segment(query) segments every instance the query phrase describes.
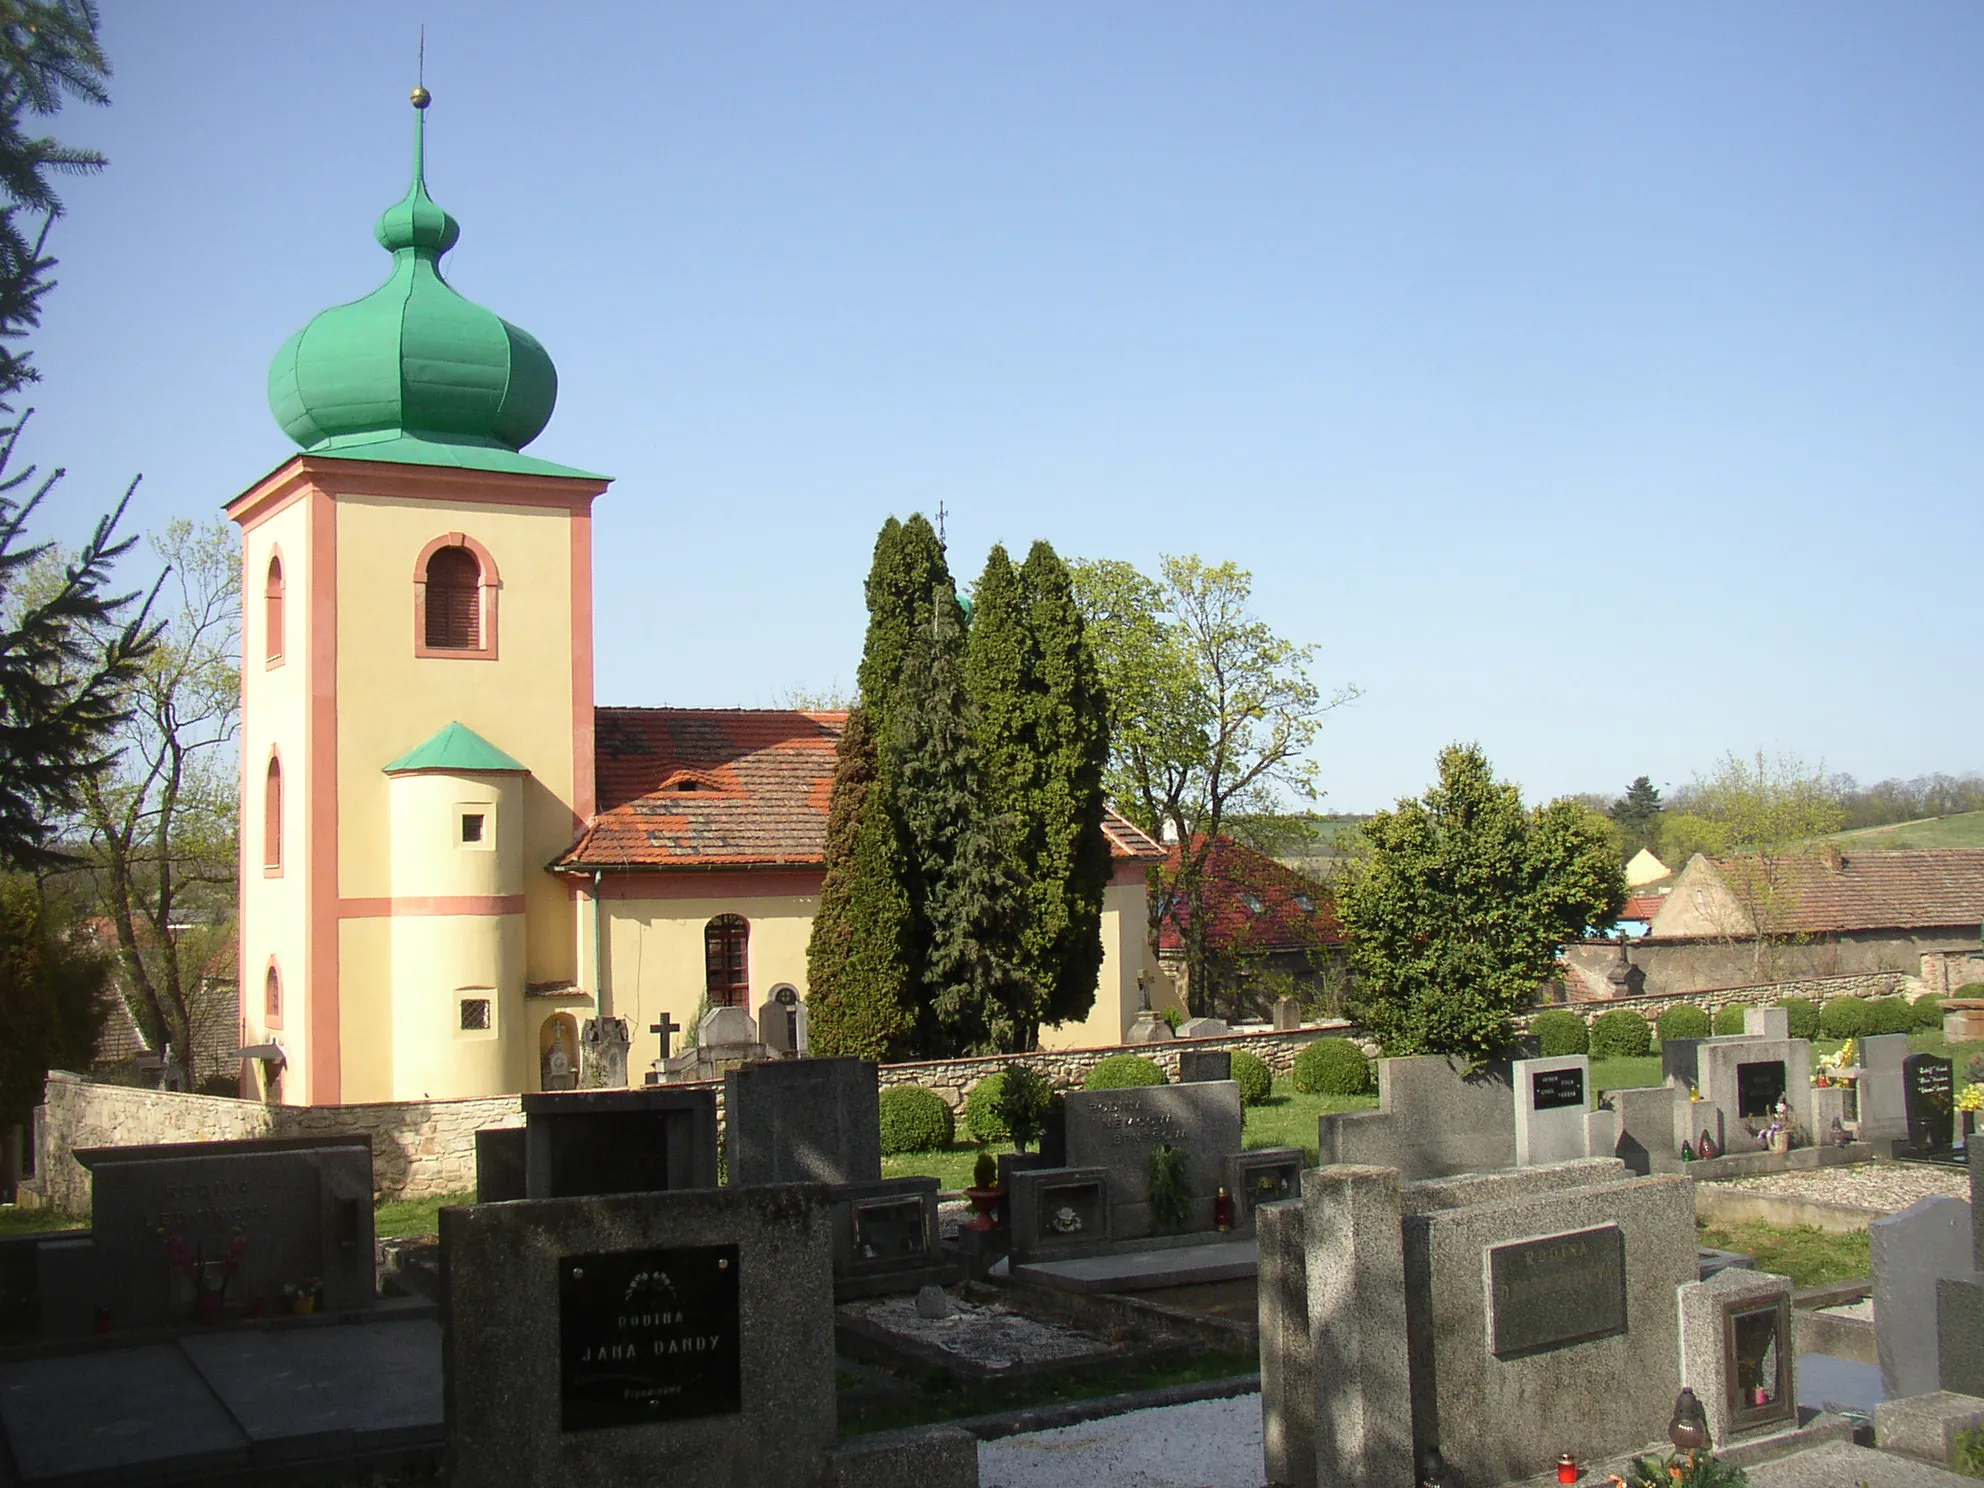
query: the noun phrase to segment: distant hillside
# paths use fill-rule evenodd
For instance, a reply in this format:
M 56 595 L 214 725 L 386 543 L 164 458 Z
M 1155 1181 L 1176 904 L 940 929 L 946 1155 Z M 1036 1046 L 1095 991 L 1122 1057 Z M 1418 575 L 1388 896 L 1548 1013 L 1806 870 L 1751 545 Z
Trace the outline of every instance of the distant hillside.
M 1984 848 L 1984 810 L 1843 832 L 1829 840 L 1864 851 L 1947 848 Z

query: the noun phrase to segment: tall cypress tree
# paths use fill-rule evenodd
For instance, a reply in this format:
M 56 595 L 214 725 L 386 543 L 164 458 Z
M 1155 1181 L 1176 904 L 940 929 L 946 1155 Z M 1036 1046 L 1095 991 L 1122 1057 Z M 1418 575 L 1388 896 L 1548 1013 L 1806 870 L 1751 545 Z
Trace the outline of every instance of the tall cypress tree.
M 1084 1019 L 1092 1009 L 1103 957 L 1100 916 L 1111 869 L 1109 847 L 1101 827 L 1105 801 L 1103 778 L 1109 755 L 1107 699 L 1075 599 L 1070 571 L 1047 542 L 1034 543 L 1019 574 L 1034 665 L 1033 718 L 1030 742 L 1037 772 L 1034 800 L 1036 854 L 1027 861 L 1031 914 L 1027 964 L 1041 991 L 1040 1021 L 1051 1024 Z
M 915 956 L 920 987 L 916 1042 L 925 1058 L 1020 1048 L 1035 994 L 1021 962 L 1024 878 L 1001 841 L 1007 828 L 987 810 L 964 674 L 963 642 L 950 604 L 939 594 L 930 607 L 931 618 L 911 633 L 894 701 L 883 773 L 909 853 L 908 896 L 917 921 Z
M 894 695 L 913 634 L 931 621 L 933 606 L 946 610 L 953 625 L 961 634 L 964 621 L 939 535 L 924 516 L 915 513 L 905 522 L 890 516 L 878 535 L 866 588 L 869 622 L 857 679 L 861 699 L 877 737 L 888 737 Z
M 808 946 L 810 1036 L 820 1053 L 877 1059 L 900 1058 L 908 1051 L 914 1018 L 910 968 L 911 916 L 903 881 L 905 868 L 893 816 L 877 787 L 878 747 L 864 708 L 852 709 L 838 745 L 825 848 L 825 876 Z

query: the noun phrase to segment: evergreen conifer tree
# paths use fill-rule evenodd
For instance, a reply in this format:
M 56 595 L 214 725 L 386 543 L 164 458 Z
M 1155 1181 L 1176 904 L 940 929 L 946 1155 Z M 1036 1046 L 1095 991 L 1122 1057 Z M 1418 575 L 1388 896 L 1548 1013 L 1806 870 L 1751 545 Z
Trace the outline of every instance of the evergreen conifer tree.
M 962 633 L 963 617 L 938 533 L 920 513 L 904 522 L 890 516 L 878 535 L 866 588 L 869 623 L 857 677 L 860 698 L 877 738 L 889 737 L 894 695 L 913 633 L 931 621 L 933 604 L 945 610 L 956 632 Z
M 908 1051 L 914 1022 L 910 979 L 910 909 L 903 882 L 904 864 L 893 817 L 877 787 L 878 747 L 864 708 L 852 709 L 838 745 L 825 848 L 825 877 L 808 947 L 810 1037 L 817 1052 L 881 1060 L 900 1057 Z
M 916 1044 L 923 1058 L 1014 1049 L 1036 995 L 1020 961 L 1023 878 L 1001 842 L 1011 827 L 991 817 L 981 779 L 955 606 L 938 593 L 929 607 L 930 618 L 912 631 L 894 697 L 883 773 L 908 852 L 908 895 L 916 920 L 913 953 L 919 987 Z

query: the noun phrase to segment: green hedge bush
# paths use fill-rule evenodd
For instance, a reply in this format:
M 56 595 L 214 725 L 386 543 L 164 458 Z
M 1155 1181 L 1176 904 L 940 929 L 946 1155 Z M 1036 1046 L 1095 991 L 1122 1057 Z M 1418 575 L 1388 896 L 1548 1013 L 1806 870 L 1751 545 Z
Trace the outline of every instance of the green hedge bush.
M 1168 1082 L 1162 1067 L 1147 1057 L 1120 1053 L 1104 1058 L 1091 1070 L 1084 1083 L 1086 1090 L 1102 1090 L 1162 1085 Z
M 1266 1062 L 1256 1055 L 1243 1051 L 1235 1051 L 1231 1057 L 1231 1075 L 1239 1086 L 1244 1106 L 1259 1106 L 1268 1099 L 1272 1088 L 1272 1073 Z
M 1866 1000 L 1853 996 L 1843 996 L 1829 999 L 1822 1005 L 1820 1013 L 1821 1031 L 1824 1037 L 1832 1039 L 1858 1038 L 1869 1032 L 1872 1019 L 1871 1009 Z
M 1530 1021 L 1529 1036 L 1536 1044 L 1542 1057 L 1552 1057 L 1585 1054 L 1589 1047 L 1589 1031 L 1583 1018 L 1577 1013 L 1564 1009 L 1551 1009 L 1536 1014 Z
M 1746 1008 L 1741 1004 L 1727 1004 L 1717 1009 L 1713 1016 L 1713 1031 L 1716 1036 L 1740 1035 L 1744 1033 Z
M 1307 1044 L 1297 1056 L 1292 1069 L 1291 1082 L 1298 1092 L 1308 1094 L 1354 1095 L 1369 1093 L 1374 1083 L 1372 1065 L 1355 1043 L 1342 1038 L 1326 1038 Z
M 1787 1011 L 1788 1030 L 1790 1038 L 1811 1040 L 1820 1036 L 1821 1026 L 1820 1010 L 1817 1004 L 1810 999 L 1799 997 L 1787 997 L 1779 1000 L 1776 1006 Z
M 881 1150 L 885 1155 L 940 1150 L 949 1145 L 955 1136 L 954 1116 L 950 1108 L 940 1095 L 923 1087 L 911 1085 L 891 1085 L 880 1092 L 880 1120 Z
M 1712 1025 L 1708 1014 L 1699 1007 L 1685 1004 L 1671 1007 L 1662 1012 L 1656 1024 L 1661 1041 L 1707 1038 L 1711 1035 Z
M 1887 996 L 1874 999 L 1868 1003 L 1869 1022 L 1868 1034 L 1910 1033 L 1915 1026 L 1913 1010 L 1905 998 L 1898 996 Z
M 1643 1016 L 1631 1009 L 1614 1009 L 1597 1015 L 1590 1026 L 1589 1051 L 1593 1058 L 1639 1057 L 1647 1055 L 1651 1047 L 1651 1028 Z
M 1005 1072 L 1001 1071 L 988 1076 L 971 1089 L 967 1096 L 964 1111 L 964 1131 L 969 1140 L 984 1142 L 1006 1140 L 1011 1134 L 1001 1108 Z
M 1932 995 L 1925 995 L 1916 999 L 1911 1005 L 1913 1029 L 1924 1031 L 1940 1031 L 1943 1025 L 1942 998 Z

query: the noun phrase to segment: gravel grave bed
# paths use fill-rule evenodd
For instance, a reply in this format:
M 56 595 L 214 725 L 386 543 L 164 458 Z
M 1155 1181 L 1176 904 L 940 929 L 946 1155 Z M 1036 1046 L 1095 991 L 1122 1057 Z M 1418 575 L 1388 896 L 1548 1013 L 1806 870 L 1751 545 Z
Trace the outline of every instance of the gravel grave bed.
M 846 1303 L 840 1309 L 886 1330 L 990 1367 L 1027 1365 L 1058 1360 L 1074 1360 L 1113 1352 L 1114 1346 L 1099 1336 L 1030 1318 L 999 1303 L 978 1304 L 962 1301 L 952 1294 L 953 1315 L 940 1319 L 925 1319 L 917 1313 L 914 1297 L 892 1297 Z
M 1738 1191 L 1768 1194 L 1809 1201 L 1897 1212 L 1926 1197 L 1942 1195 L 1969 1198 L 1968 1176 L 1962 1171 L 1878 1160 L 1853 1165 L 1803 1170 L 1718 1181 L 1712 1186 Z

